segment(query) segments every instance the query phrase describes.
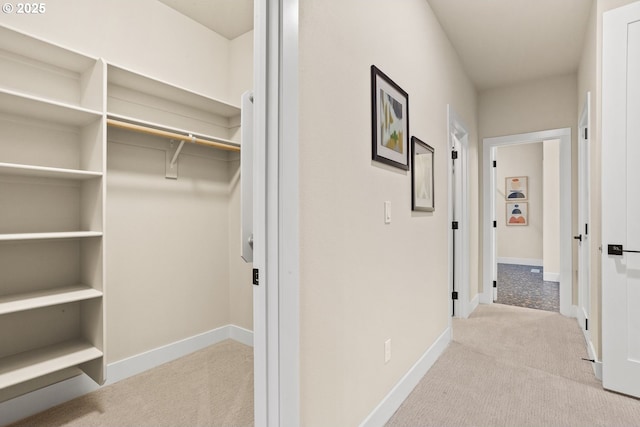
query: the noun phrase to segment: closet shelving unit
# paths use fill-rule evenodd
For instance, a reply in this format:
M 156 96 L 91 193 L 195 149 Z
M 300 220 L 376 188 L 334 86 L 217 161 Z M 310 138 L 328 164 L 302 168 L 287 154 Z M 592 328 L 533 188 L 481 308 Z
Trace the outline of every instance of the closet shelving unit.
M 108 122 L 110 126 L 122 128 L 135 132 L 141 132 L 151 134 L 168 139 L 183 140 L 224 150 L 239 151 L 241 145 L 233 140 L 238 138 L 240 126 L 240 107 L 202 95 L 110 64 L 107 68 L 107 106 Z M 168 151 L 167 160 L 174 155 Z M 188 135 L 194 136 L 193 141 Z
M 176 138 L 239 152 L 240 111 L 238 107 L 49 43 L 0 25 L 0 401 L 25 393 L 84 372 L 100 385 L 105 381 L 105 275 L 104 262 L 107 130 L 111 126 L 149 133 L 168 139 Z M 175 147 L 167 151 L 167 158 L 177 158 Z
M 7 398 L 28 390 L 11 391 L 15 387 L 37 388 L 84 371 L 99 384 L 104 381 L 104 274 L 103 245 L 105 182 L 106 118 L 104 113 L 106 66 L 104 62 L 42 41 L 5 27 L 0 27 L 0 344 L 0 397 Z

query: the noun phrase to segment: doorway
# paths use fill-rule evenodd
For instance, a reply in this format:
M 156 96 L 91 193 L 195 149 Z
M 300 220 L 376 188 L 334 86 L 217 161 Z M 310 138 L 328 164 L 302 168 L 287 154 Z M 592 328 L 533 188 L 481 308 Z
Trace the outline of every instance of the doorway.
M 483 233 L 483 249 L 485 256 L 483 260 L 483 289 L 480 302 L 490 304 L 495 301 L 498 277 L 497 264 L 497 198 L 494 189 L 498 187 L 496 173 L 498 147 L 503 147 L 555 139 L 559 139 L 560 159 L 560 222 L 559 233 L 560 239 L 559 298 L 560 313 L 566 316 L 572 315 L 572 297 L 571 266 L 572 262 L 571 241 L 571 128 L 566 128 L 483 139 L 483 212 L 484 216 Z
M 522 144 L 515 144 L 498 147 L 496 154 L 496 208 L 495 217 L 497 222 L 496 232 L 497 282 L 495 302 L 503 304 L 543 310 L 559 312 L 559 247 L 559 200 L 559 147 L 560 141 L 556 139 Z

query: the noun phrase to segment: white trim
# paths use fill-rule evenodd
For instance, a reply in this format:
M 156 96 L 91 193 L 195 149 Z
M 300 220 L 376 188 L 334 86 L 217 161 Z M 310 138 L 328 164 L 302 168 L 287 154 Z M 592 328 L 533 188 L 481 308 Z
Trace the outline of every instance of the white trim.
M 300 425 L 300 357 L 299 270 L 300 266 L 299 247 L 299 131 L 298 32 L 299 0 L 281 0 L 280 53 L 280 137 L 278 174 L 279 226 L 278 232 L 279 250 L 279 315 L 278 319 L 279 337 L 279 381 L 280 385 L 279 408 L 280 419 L 277 425 L 288 426 Z
M 479 301 L 483 303 L 492 303 L 494 298 L 493 282 L 495 278 L 495 256 L 496 252 L 493 223 L 495 219 L 495 191 L 490 190 L 496 186 L 492 162 L 495 158 L 496 149 L 500 146 L 528 143 L 556 139 L 560 139 L 560 234 L 560 313 L 566 316 L 571 316 L 572 298 L 572 224 L 571 187 L 572 183 L 571 170 L 571 128 L 564 128 L 483 139 L 483 225 L 483 291 Z
M 558 282 L 560 281 L 560 275 L 559 273 L 549 272 L 544 272 L 543 275 L 543 281 Z
M 470 301 L 468 309 L 468 315 L 467 317 L 471 315 L 477 308 L 480 302 L 480 294 L 476 294 L 476 296 Z
M 107 381 L 104 386 L 110 385 L 122 380 L 128 378 L 212 345 L 228 339 L 232 339 L 246 345 L 251 346 L 253 341 L 253 332 L 234 325 L 228 325 L 172 343 L 125 359 L 107 365 Z M 97 390 L 101 388 L 86 375 L 82 374 L 64 381 L 51 385 L 0 403 L 0 412 L 3 416 L 0 422 L 0 426 L 5 426 L 50 408 Z
M 595 360 L 595 362 L 592 362 L 592 367 L 595 376 L 598 380 L 602 381 L 602 362 L 597 360 L 597 357 L 594 345 L 590 338 L 590 334 L 588 330 L 587 332 L 582 325 L 581 330 L 583 331 L 583 335 L 585 339 L 586 346 L 588 351 L 589 359 Z
M 455 214 L 459 223 L 458 233 L 460 234 L 461 247 L 456 250 L 456 269 L 460 278 L 455 282 L 460 285 L 456 290 L 459 294 L 453 305 L 456 317 L 467 318 L 471 312 L 469 308 L 470 280 L 470 225 L 469 198 L 468 145 L 468 130 L 463 121 L 450 104 L 447 104 L 448 148 L 446 155 L 448 156 L 453 146 L 452 134 L 455 134 L 460 146 L 459 161 L 460 169 L 462 170 L 460 195 L 461 205 L 461 212 Z M 448 164 L 448 223 L 451 224 L 453 220 L 453 200 L 452 163 L 449 159 Z M 449 246 L 449 279 L 449 295 L 452 295 L 453 278 L 452 274 L 453 268 L 453 233 L 449 232 L 448 242 Z
M 393 388 L 368 416 L 361 422 L 360 427 L 370 427 L 383 426 L 391 417 L 413 390 L 428 371 L 447 348 L 452 338 L 451 329 L 452 328 L 448 327 Z
M 254 335 L 252 331 L 235 325 L 229 325 L 229 338 L 233 340 L 251 347 L 253 347 L 253 337 Z
M 516 265 L 522 265 L 542 267 L 543 265 L 543 260 L 541 259 L 517 258 L 509 257 L 497 257 L 497 263 Z

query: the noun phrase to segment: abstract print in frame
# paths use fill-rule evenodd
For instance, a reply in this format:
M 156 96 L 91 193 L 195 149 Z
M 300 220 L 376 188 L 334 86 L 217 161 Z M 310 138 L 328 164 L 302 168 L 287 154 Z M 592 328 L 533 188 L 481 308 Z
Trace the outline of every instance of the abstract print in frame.
M 372 64 L 371 69 L 372 101 L 372 159 L 384 163 L 397 167 L 404 170 L 409 170 L 409 115 L 408 94 L 379 69 Z
M 524 226 L 528 225 L 528 202 L 506 202 L 506 225 L 511 226 Z
M 528 176 L 519 176 L 517 177 L 505 177 L 505 200 L 528 200 Z
M 434 149 L 430 146 L 414 136 L 411 138 L 412 146 L 412 210 L 417 211 L 425 211 L 429 212 L 434 211 Z

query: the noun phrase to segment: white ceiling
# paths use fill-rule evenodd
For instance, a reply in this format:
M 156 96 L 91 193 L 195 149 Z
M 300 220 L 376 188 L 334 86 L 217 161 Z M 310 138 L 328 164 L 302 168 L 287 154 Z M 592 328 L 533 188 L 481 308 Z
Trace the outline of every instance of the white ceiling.
M 479 90 L 506 85 L 528 80 L 576 72 L 578 67 L 589 14 L 593 0 L 428 0 L 433 10 L 457 52 L 469 76 Z
M 479 90 L 512 84 L 523 81 L 576 72 L 578 67 L 589 13 L 593 0 L 427 0 L 459 55 L 469 76 Z M 253 29 L 253 0 L 158 0 L 229 39 L 232 39 Z
M 253 29 L 253 0 L 158 0 L 161 2 L 207 27 L 228 39 L 233 39 Z

